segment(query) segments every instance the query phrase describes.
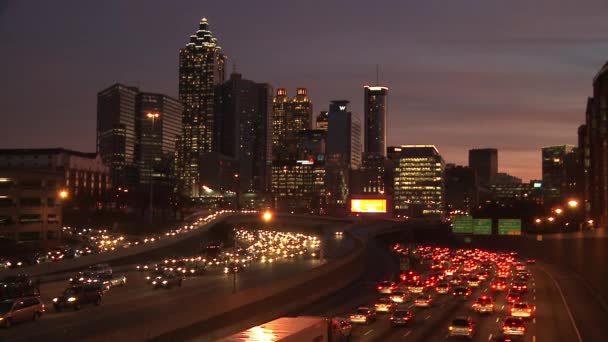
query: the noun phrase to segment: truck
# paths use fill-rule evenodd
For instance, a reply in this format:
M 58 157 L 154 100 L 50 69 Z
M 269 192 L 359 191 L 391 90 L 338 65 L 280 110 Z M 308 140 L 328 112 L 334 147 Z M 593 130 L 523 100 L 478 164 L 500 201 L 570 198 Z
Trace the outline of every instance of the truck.
M 274 342 L 340 342 L 349 340 L 352 328 L 350 324 L 346 319 L 340 318 L 331 318 L 308 316 L 300 316 L 296 317 L 281 317 L 272 321 L 259 325 L 219 340 L 222 342 L 265 341 Z

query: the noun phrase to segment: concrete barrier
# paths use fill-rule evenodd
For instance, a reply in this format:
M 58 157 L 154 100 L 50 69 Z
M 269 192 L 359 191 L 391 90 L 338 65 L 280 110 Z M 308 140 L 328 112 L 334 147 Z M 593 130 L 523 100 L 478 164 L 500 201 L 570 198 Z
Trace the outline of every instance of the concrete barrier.
M 121 340 L 135 341 L 152 339 L 160 341 L 184 340 L 209 333 L 205 338 L 212 340 L 218 337 L 232 333 L 231 323 L 247 321 L 251 325 L 260 324 L 274 317 L 285 314 L 330 294 L 346 286 L 361 276 L 363 269 L 364 241 L 359 240 L 353 253 L 339 260 L 332 261 L 309 271 L 259 287 L 247 289 L 234 294 L 209 298 L 198 298 L 198 300 L 180 301 L 179 308 L 164 306 L 160 306 L 154 314 L 143 317 L 140 324 L 126 324 L 115 329 L 88 339 L 92 341 Z
M 106 263 L 123 258 L 145 253 L 157 249 L 163 248 L 187 239 L 191 238 L 204 232 L 212 226 L 235 214 L 233 213 L 224 213 L 217 216 L 216 218 L 201 225 L 197 228 L 187 232 L 170 237 L 165 237 L 153 243 L 147 243 L 120 249 L 115 251 L 89 255 L 73 259 L 64 260 L 57 262 L 50 262 L 42 264 L 0 271 L 0 277 L 18 274 L 26 274 L 36 277 L 56 273 L 72 271 L 76 269 L 81 269 L 99 263 Z

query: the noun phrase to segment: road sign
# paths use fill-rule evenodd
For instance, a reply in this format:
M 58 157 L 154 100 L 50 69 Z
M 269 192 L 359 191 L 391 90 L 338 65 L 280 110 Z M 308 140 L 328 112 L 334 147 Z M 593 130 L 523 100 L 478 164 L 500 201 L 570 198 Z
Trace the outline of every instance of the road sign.
M 471 216 L 463 216 L 455 218 L 454 218 L 453 222 L 452 231 L 454 233 L 473 233 L 473 220 Z
M 492 235 L 492 220 L 490 219 L 474 219 L 473 222 L 473 234 L 478 235 Z
M 521 220 L 519 219 L 499 219 L 498 222 L 498 234 L 501 235 L 521 235 Z

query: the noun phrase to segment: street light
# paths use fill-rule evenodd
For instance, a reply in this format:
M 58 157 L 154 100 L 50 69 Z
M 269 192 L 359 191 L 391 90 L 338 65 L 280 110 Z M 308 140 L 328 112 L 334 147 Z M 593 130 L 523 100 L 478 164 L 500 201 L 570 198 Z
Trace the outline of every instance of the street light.
M 554 212 L 559 215 L 562 214 L 563 210 L 564 209 L 558 208 L 557 208 L 553 210 L 555 211 Z
M 154 169 L 153 165 L 149 165 L 150 169 L 150 201 L 149 205 L 150 217 L 150 222 L 152 222 L 153 218 L 153 209 L 154 185 L 153 181 L 154 175 Z M 151 136 L 155 135 L 154 134 L 155 128 L 155 120 L 159 118 L 161 113 L 157 112 L 147 112 L 146 115 L 147 118 L 152 120 L 152 131 L 150 135 Z
M 268 222 L 272 220 L 272 216 L 273 217 L 271 212 L 270 211 L 266 211 L 264 212 L 262 217 L 265 222 Z
M 553 222 L 555 220 L 554 217 L 548 217 L 548 219 L 546 219 L 550 222 Z
M 69 193 L 68 191 L 64 189 L 59 192 L 59 195 L 60 199 L 64 200 L 68 198 L 69 197 Z
M 540 224 L 542 221 L 542 219 L 538 218 L 536 218 L 535 221 L 535 223 Z

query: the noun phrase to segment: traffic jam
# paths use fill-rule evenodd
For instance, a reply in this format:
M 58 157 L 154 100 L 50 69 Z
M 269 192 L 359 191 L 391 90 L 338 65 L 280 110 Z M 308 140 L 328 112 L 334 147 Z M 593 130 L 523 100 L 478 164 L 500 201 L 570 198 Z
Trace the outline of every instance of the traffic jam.
M 353 326 L 353 338 L 358 340 L 379 339 L 374 334 L 374 323 L 381 320 L 388 321 L 391 327 L 390 337 L 398 336 L 404 338 L 411 336 L 417 340 L 433 340 L 426 337 L 415 337 L 416 328 L 431 318 L 431 313 L 445 316 L 439 325 L 435 324 L 434 329 L 440 329 L 441 338 L 452 339 L 482 339 L 478 336 L 481 320 L 485 324 L 483 340 L 514 341 L 536 341 L 535 336 L 530 336 L 529 332 L 531 325 L 536 324 L 536 314 L 534 279 L 530 271 L 536 261 L 532 259 L 519 259 L 516 253 L 495 253 L 477 249 L 455 249 L 425 246 L 408 246 L 397 243 L 391 246 L 391 252 L 400 260 L 401 270 L 394 280 L 384 280 L 376 284 L 374 300 L 356 308 L 348 317 Z M 455 303 L 450 311 L 447 311 L 451 303 Z
M 50 312 L 63 314 L 73 311 L 79 311 L 86 307 L 100 306 L 108 296 L 122 288 L 132 287 L 131 291 L 148 291 L 177 289 L 191 281 L 195 287 L 195 279 L 211 275 L 220 280 L 227 276 L 233 276 L 246 270 L 263 268 L 275 263 L 297 259 L 314 259 L 318 257 L 321 246 L 319 237 L 305 234 L 267 230 L 251 230 L 235 227 L 232 241 L 227 243 L 222 241 L 206 241 L 201 246 L 200 252 L 196 255 L 167 257 L 163 259 L 135 265 L 124 265 L 114 269 L 108 264 L 97 264 L 71 274 L 62 280 L 42 284 L 24 274 L 0 278 L 0 327 L 11 328 L 15 325 L 28 321 L 37 321 Z

